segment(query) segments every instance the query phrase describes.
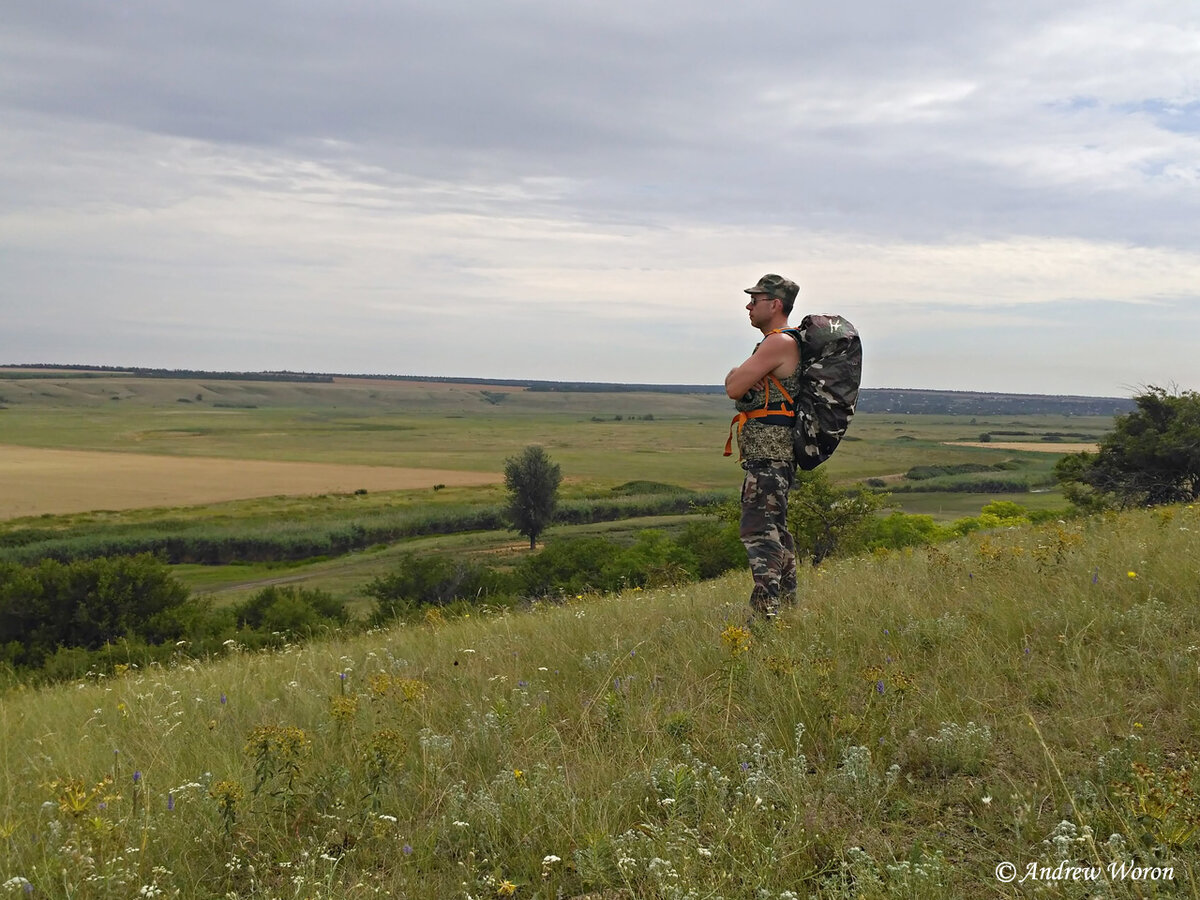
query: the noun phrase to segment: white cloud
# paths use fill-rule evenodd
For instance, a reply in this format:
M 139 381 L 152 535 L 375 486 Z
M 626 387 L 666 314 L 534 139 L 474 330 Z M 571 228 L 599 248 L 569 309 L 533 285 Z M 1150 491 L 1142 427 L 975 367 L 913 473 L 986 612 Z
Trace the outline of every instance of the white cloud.
M 102 7 L 63 0 L 62 9 L 20 8 L 0 41 L 0 155 L 1 312 L 0 361 L 46 360 L 230 368 L 276 368 L 714 383 L 750 346 L 740 289 L 766 271 L 782 271 L 803 283 L 803 303 L 849 314 L 870 338 L 869 372 L 875 384 L 1106 393 L 1147 380 L 1200 381 L 1186 328 L 1158 333 L 1155 354 L 1115 354 L 1109 335 L 1135 309 L 1190 321 L 1200 277 L 1200 128 L 1188 129 L 1200 82 L 1200 25 L 1178 3 L 1089 0 L 1047 4 L 876 3 L 871 10 L 757 0 L 735 8 L 726 4 L 415 4 L 163 5 L 134 0 Z M 1056 330 L 1054 364 L 1011 368 L 1013 338 Z

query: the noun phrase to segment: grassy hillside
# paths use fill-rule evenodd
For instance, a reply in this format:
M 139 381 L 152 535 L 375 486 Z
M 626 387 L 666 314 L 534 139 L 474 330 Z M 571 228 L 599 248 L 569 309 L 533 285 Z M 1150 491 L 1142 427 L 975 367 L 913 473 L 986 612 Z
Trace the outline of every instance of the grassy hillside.
M 388 897 L 790 898 L 1026 896 L 1195 897 L 1200 820 L 1194 764 L 1200 727 L 1199 511 L 1188 506 L 984 535 L 924 552 L 854 558 L 803 572 L 802 605 L 766 634 L 742 629 L 748 577 L 443 621 L 259 655 L 237 650 L 209 663 L 99 674 L 83 683 L 7 694 L 0 703 L 0 889 L 16 896 L 91 898 L 136 896 L 337 898 Z M 1006 862 L 1047 871 L 1018 885 L 998 881 L 997 865 Z M 1062 862 L 1094 870 L 1094 882 L 1047 881 Z

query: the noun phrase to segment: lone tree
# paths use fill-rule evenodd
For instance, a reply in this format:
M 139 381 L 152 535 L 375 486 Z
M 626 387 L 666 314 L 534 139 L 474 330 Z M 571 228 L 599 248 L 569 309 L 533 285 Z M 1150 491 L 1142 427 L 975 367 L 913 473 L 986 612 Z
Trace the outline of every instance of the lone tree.
M 1172 393 L 1160 387 L 1149 386 L 1144 393 L 1133 398 L 1137 406 L 1137 410 L 1116 418 L 1113 431 L 1102 439 L 1097 453 L 1072 454 L 1062 458 L 1056 466 L 1055 474 L 1072 503 L 1087 509 L 1136 505 L 1146 506 L 1200 500 L 1200 394 L 1190 391 Z
M 534 445 L 525 448 L 520 455 L 505 460 L 505 481 L 509 494 L 508 515 L 512 522 L 512 529 L 530 538 L 530 549 L 534 549 L 538 538 L 550 522 L 557 502 L 557 492 L 561 479 L 560 467 L 551 461 L 542 447 Z

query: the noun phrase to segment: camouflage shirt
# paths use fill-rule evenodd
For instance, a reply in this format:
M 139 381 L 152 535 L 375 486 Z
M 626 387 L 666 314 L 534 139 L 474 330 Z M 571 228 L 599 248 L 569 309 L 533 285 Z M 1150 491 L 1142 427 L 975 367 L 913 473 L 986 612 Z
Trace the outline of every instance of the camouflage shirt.
M 793 430 L 791 426 L 765 424 L 754 418 L 744 423 L 738 438 L 739 448 L 743 461 L 766 459 L 773 460 L 794 461 L 793 444 Z M 763 407 L 766 397 L 763 387 L 756 387 L 734 403 L 738 411 L 745 412 Z M 794 398 L 799 394 L 801 385 L 798 367 L 796 372 L 779 380 L 787 392 Z

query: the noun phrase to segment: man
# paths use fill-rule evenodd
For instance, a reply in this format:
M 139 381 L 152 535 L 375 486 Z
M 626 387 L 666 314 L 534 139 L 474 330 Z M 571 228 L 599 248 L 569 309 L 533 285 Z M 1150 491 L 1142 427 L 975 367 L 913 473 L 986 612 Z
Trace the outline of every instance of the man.
M 800 391 L 798 342 L 777 329 L 785 328 L 799 289 L 795 283 L 777 274 L 767 274 L 744 292 L 751 295 L 746 307 L 751 325 L 765 336 L 748 359 L 727 374 L 724 387 L 739 411 L 731 428 L 736 427 L 742 467 L 746 471 L 741 496 L 740 537 L 746 548 L 754 584 L 750 599 L 753 619 L 774 620 L 782 604 L 793 605 L 796 599 L 796 574 L 794 542 L 786 523 L 788 497 L 795 475 L 793 437 L 794 407 L 790 401 Z

